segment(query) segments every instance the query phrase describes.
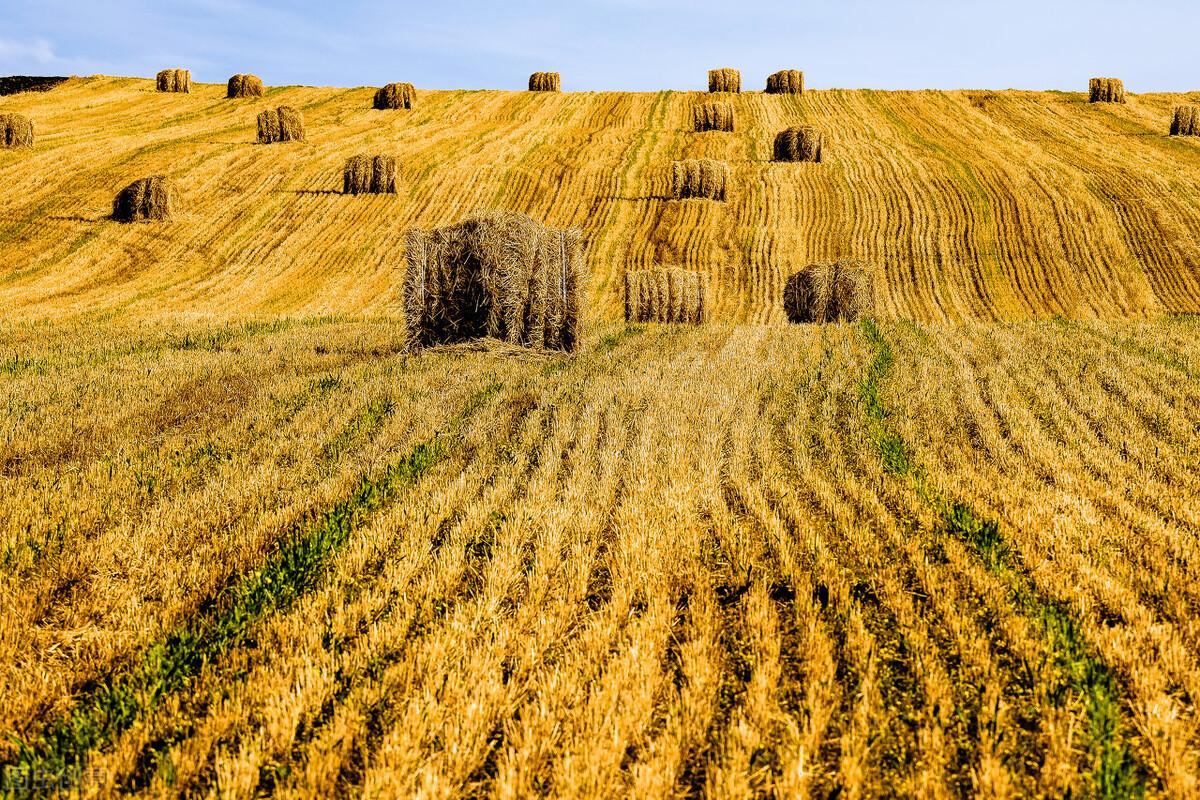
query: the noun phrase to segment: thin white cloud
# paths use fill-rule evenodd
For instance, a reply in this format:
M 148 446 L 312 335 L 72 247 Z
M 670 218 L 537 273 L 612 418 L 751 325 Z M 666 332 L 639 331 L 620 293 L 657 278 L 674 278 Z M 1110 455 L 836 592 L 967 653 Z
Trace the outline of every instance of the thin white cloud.
M 48 40 L 41 38 L 22 40 L 0 37 L 0 60 L 17 62 L 31 60 L 42 64 L 51 63 L 57 59 L 52 45 Z

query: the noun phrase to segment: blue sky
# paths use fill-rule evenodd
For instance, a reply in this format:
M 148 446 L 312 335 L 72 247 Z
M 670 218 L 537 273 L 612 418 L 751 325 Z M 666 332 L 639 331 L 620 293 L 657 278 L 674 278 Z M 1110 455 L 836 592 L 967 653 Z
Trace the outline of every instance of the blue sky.
M 168 65 L 190 68 L 197 81 L 222 82 L 233 72 L 255 72 L 271 85 L 294 84 L 357 86 L 404 80 L 423 88 L 523 88 L 532 70 L 561 70 L 565 90 L 704 89 L 706 70 L 721 65 L 742 69 L 745 88 L 760 88 L 767 74 L 781 68 L 802 68 L 811 87 L 1085 89 L 1091 75 L 1121 76 L 1131 92 L 1200 90 L 1200 62 L 1195 58 L 1200 0 L 1147 0 L 1141 3 L 1104 0 L 976 1 L 780 0 L 583 0 L 484 2 L 276 2 L 272 0 L 139 0 L 80 2 L 57 0 L 0 0 L 0 74 L 108 74 L 149 76 Z

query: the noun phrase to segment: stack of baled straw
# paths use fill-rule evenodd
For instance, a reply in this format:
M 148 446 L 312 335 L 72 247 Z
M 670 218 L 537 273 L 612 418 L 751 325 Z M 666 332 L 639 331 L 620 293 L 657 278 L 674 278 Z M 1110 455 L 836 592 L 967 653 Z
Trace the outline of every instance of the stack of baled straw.
M 625 317 L 627 322 L 638 323 L 646 322 L 700 324 L 708 321 L 709 315 L 708 301 L 709 289 L 709 275 L 673 267 L 626 272 L 625 289 Z

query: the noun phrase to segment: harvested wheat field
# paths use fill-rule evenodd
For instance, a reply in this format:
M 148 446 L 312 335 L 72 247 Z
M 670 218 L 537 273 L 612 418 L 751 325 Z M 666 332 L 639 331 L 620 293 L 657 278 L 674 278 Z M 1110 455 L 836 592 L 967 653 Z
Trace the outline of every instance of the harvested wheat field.
M 0 709 L 0 768 L 7 775 L 91 776 L 102 797 L 744 797 L 1197 797 L 1200 783 L 1200 142 L 1167 135 L 1174 110 L 1195 96 L 1127 94 L 1125 104 L 1089 103 L 1088 93 L 820 91 L 729 94 L 735 132 L 697 136 L 692 113 L 703 93 L 428 92 L 404 115 L 373 111 L 374 89 L 272 88 L 269 101 L 303 114 L 305 139 L 274 148 L 256 145 L 256 108 L 225 101 L 226 84 L 191 83 L 191 93 L 156 93 L 154 80 L 91 78 L 0 99 L 0 110 L 37 120 L 37 148 L 0 150 Z M 574 353 L 485 339 L 413 349 L 405 322 L 406 230 L 442 230 L 489 209 L 522 213 L 551 231 L 580 230 L 558 254 L 584 281 Z M 872 266 L 873 312 L 853 323 L 789 324 L 783 297 L 789 277 L 807 265 L 850 261 Z M 669 266 L 703 276 L 703 325 L 626 324 L 626 274 Z M 110 219 L 115 193 L 144 175 L 167 176 L 181 199 L 168 223 L 124 225 Z M 671 199 L 672 162 L 702 159 L 727 163 L 733 187 L 725 203 Z M 394 153 L 400 194 L 344 194 L 347 160 L 360 153 Z M 828 146 L 820 165 L 772 162 L 776 134 L 805 124 L 822 130 Z

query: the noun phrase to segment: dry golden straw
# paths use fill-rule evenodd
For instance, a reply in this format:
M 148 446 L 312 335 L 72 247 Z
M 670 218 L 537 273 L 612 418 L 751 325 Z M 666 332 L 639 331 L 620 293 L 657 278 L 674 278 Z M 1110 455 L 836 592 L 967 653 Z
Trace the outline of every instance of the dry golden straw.
M 177 192 L 172 181 L 164 175 L 156 175 L 135 181 L 120 191 L 114 200 L 112 218 L 117 221 L 124 222 L 153 221 L 169 221 L 177 209 Z
M 1200 136 L 1200 107 L 1193 105 L 1179 106 L 1175 108 L 1170 134 L 1174 136 Z
M 674 267 L 656 269 L 628 271 L 625 278 L 625 320 L 631 323 L 651 322 L 697 324 L 707 322 L 709 318 L 708 300 L 709 290 L 709 275 Z
M 694 128 L 697 132 L 715 131 L 724 132 L 734 132 L 734 113 L 733 104 L 726 102 L 710 102 L 696 106 L 693 112 Z
M 294 108 L 289 106 L 282 106 L 277 109 L 267 109 L 260 113 L 257 118 L 258 136 L 258 141 L 264 144 L 293 141 L 305 141 L 305 131 L 302 114 Z
M 855 260 L 843 260 L 835 263 L 819 263 L 811 265 L 791 276 L 787 282 L 784 294 L 784 308 L 791 323 L 823 323 L 837 321 L 853 321 L 873 315 L 875 310 L 874 270 L 865 263 Z
M 34 133 L 32 120 L 20 114 L 14 113 L 2 113 L 0 117 L 0 147 L 7 148 L 32 148 L 34 144 Z
M 726 163 L 710 159 L 676 161 L 672 165 L 672 194 L 675 199 L 704 199 L 725 202 L 730 181 L 730 169 Z
M 804 94 L 804 72 L 797 70 L 783 70 L 773 74 L 768 77 L 765 91 L 769 94 Z
M 801 126 L 784 130 L 777 135 L 774 144 L 774 160 L 781 162 L 807 162 L 818 163 L 822 161 L 823 151 L 823 134 L 815 126 Z
M 415 106 L 416 94 L 415 87 L 410 83 L 389 83 L 375 92 L 373 104 L 375 110 L 392 110 L 411 109 Z
M 1089 98 L 1091 103 L 1126 103 L 1125 88 L 1122 80 L 1113 78 L 1092 78 L 1089 84 Z
M 264 92 L 263 82 L 259 77 L 249 74 L 236 74 L 229 79 L 227 85 L 227 99 L 231 99 L 251 97 L 262 97 Z
M 741 75 L 739 70 L 728 68 L 709 70 L 709 93 L 741 93 Z
M 383 155 L 356 155 L 347 160 L 344 170 L 344 184 L 343 193 L 352 195 L 365 194 L 396 194 L 397 168 L 395 157 Z
M 191 78 L 190 71 L 185 69 L 167 69 L 159 72 L 156 79 L 157 91 L 175 93 L 191 93 Z
M 586 278 L 580 231 L 550 229 L 523 214 L 504 212 L 478 213 L 457 224 L 431 230 L 412 229 L 407 232 L 407 272 L 403 291 L 409 340 L 416 348 L 490 337 L 530 348 L 575 351 L 580 339 L 583 296 Z
M 561 92 L 561 78 L 560 73 L 554 72 L 535 72 L 530 76 L 529 83 L 529 91 L 540 92 Z

